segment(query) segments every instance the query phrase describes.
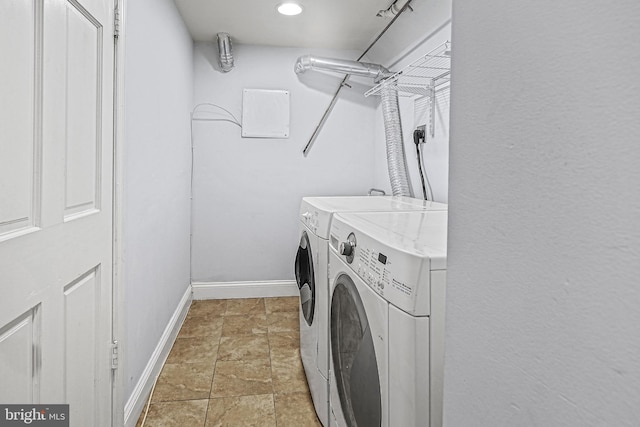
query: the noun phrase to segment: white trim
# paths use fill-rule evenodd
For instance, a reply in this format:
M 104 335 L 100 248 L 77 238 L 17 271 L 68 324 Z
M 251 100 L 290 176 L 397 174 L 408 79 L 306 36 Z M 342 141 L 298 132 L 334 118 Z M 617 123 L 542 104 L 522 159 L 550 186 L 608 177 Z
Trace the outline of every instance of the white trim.
M 127 427 L 134 427 L 143 409 L 156 377 L 158 376 L 169 354 L 171 348 L 186 317 L 192 298 L 191 288 L 189 285 L 186 290 L 169 322 L 164 331 L 139 380 L 124 407 L 124 425 Z
M 192 282 L 193 296 L 193 300 L 219 299 L 242 298 L 280 297 L 287 296 L 298 296 L 299 292 L 295 280 L 280 280 L 276 281 L 255 281 L 233 282 Z
M 118 341 L 118 359 L 119 364 L 112 381 L 112 427 L 121 427 L 124 422 L 125 374 L 127 368 L 126 351 L 126 327 L 124 317 L 126 311 L 123 269 L 124 252 L 123 241 L 124 196 L 122 188 L 124 181 L 124 160 L 123 155 L 125 143 L 124 111 L 125 29 L 125 0 L 114 0 L 113 5 L 118 7 L 120 20 L 119 25 L 119 37 L 114 43 L 114 122 L 113 195 L 113 236 L 112 311 L 112 331 L 113 339 Z

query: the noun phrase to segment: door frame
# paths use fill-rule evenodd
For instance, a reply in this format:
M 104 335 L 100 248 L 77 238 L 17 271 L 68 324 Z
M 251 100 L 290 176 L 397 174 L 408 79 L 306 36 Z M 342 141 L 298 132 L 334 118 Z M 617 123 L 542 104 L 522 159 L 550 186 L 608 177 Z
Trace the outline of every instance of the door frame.
M 124 74 L 125 68 L 125 44 L 126 0 L 114 0 L 114 12 L 119 19 L 114 22 L 114 122 L 113 135 L 114 139 L 113 150 L 113 213 L 112 236 L 113 241 L 112 278 L 112 340 L 117 341 L 117 354 L 118 362 L 117 369 L 112 372 L 112 427 L 119 427 L 124 426 L 125 371 L 126 365 L 125 351 L 126 347 L 125 307 L 125 291 L 123 273 L 123 262 L 124 248 L 123 244 L 124 202 L 124 168 L 125 126 L 125 110 L 124 106 L 125 96 Z

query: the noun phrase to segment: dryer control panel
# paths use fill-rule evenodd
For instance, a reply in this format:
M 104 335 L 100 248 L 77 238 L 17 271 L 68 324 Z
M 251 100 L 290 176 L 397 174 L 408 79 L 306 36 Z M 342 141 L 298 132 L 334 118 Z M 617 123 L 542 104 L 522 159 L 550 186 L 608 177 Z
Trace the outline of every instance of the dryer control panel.
M 300 215 L 300 221 L 304 224 L 316 235 L 318 234 L 319 214 L 318 210 L 314 210 L 308 209 L 310 210 L 304 210 Z
M 306 198 L 304 198 L 301 204 L 299 212 L 299 219 L 313 234 L 323 239 L 328 239 L 329 235 L 329 231 L 332 212 L 318 208 Z

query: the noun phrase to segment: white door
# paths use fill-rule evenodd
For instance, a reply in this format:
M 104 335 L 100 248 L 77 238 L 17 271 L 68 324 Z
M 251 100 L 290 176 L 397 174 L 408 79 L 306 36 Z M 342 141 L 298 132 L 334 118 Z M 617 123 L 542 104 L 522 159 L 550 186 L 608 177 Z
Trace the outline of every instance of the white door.
M 110 361 L 112 298 L 113 44 L 113 0 L 1 0 L 0 5 L 0 381 L 0 403 L 70 403 L 71 426 L 111 426 L 111 365 Z

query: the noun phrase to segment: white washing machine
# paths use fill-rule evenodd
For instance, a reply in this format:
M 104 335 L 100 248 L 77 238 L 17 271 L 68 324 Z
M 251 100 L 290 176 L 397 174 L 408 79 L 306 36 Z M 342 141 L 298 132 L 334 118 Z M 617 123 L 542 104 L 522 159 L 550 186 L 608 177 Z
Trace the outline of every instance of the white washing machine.
M 334 215 L 330 236 L 329 276 L 331 297 L 330 312 L 330 427 L 441 427 L 442 420 L 447 222 L 447 211 L 425 211 L 420 212 L 362 213 L 343 213 Z
M 447 210 L 447 204 L 432 202 L 401 196 L 363 196 L 361 197 L 309 197 L 303 198 L 300 209 L 300 228 L 299 245 L 295 262 L 295 274 L 300 293 L 301 308 L 300 313 L 300 337 L 301 357 L 317 415 L 324 426 L 328 426 L 329 412 L 329 384 L 328 380 L 329 364 L 328 320 L 329 310 L 329 284 L 327 274 L 329 247 L 328 242 L 332 216 L 337 212 L 402 211 Z

